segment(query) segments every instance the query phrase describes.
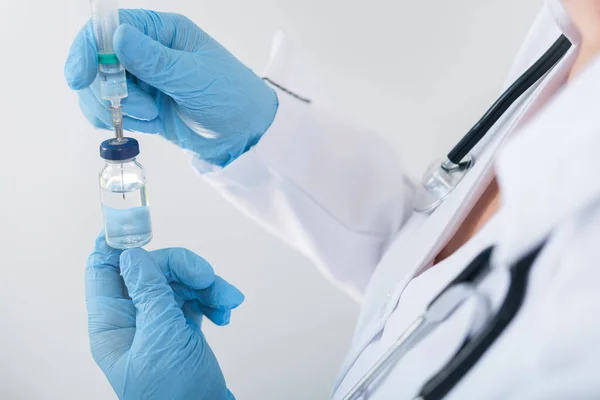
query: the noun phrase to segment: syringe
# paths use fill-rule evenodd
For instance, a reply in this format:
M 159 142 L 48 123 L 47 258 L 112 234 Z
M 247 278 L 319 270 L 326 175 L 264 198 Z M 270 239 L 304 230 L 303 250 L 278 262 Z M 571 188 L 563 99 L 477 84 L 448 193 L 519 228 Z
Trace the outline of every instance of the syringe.
M 119 18 L 118 0 L 91 0 L 92 22 L 97 45 L 99 70 L 100 92 L 101 98 L 110 102 L 113 122 L 117 142 L 123 142 L 123 117 L 121 100 L 128 96 L 125 70 L 119 61 L 114 51 L 113 44 L 113 36 L 120 23 Z

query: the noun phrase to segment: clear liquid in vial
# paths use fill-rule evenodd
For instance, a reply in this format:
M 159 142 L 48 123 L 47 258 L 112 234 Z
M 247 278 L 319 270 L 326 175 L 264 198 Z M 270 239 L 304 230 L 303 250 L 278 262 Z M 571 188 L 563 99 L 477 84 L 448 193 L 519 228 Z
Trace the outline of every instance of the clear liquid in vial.
M 108 245 L 117 249 L 127 249 L 140 247 L 150 242 L 152 238 L 152 232 L 150 214 L 150 210 L 148 205 L 146 184 L 140 182 L 136 182 L 128 184 L 123 184 L 123 181 L 114 180 L 106 187 L 101 189 L 102 193 L 102 202 L 105 225 L 105 232 Z

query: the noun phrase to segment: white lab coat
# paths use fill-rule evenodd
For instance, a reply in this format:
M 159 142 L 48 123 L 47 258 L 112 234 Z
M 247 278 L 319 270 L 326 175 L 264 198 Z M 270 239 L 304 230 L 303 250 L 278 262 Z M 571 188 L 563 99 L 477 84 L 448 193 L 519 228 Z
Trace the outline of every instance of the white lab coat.
M 341 399 L 435 296 L 483 249 L 495 243 L 492 264 L 496 269 L 480 286 L 497 308 L 508 288 L 507 267 L 549 237 L 547 244 L 533 266 L 525 303 L 515 319 L 476 365 L 447 396 L 452 399 L 481 399 L 600 398 L 600 176 L 598 172 L 600 145 L 600 60 L 595 60 L 574 82 L 564 85 L 578 50 L 579 37 L 559 0 L 549 0 L 537 18 L 507 79 L 509 84 L 545 52 L 562 32 L 575 44 L 556 68 L 516 104 L 473 152 L 478 163 L 448 200 L 430 216 L 413 213 L 411 207 L 414 185 L 403 176 L 393 151 L 369 131 L 349 125 L 320 108 L 318 100 L 308 105 L 278 89 L 280 104 L 275 120 L 258 145 L 222 170 L 196 159 L 194 165 L 204 178 L 242 211 L 312 259 L 327 275 L 364 303 L 355 336 L 334 388 L 333 399 Z M 461 346 L 475 310 L 469 301 L 434 333 L 405 356 L 370 399 L 413 399 L 423 385 Z M 495 174 L 501 187 L 501 209 L 475 237 L 440 265 L 426 269 L 454 233 Z M 311 80 L 300 71 L 300 62 L 279 36 L 266 77 L 303 96 Z

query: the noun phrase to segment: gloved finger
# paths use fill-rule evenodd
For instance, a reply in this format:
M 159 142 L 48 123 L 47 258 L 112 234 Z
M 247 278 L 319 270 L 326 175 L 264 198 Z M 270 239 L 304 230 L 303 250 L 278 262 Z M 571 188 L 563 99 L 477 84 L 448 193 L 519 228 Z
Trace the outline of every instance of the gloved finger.
M 120 256 L 121 274 L 137 312 L 136 321 L 136 326 L 142 329 L 148 328 L 151 332 L 155 328 L 160 328 L 160 335 L 166 337 L 180 333 L 185 330 L 186 322 L 183 312 L 178 306 L 175 300 L 173 291 L 161 269 L 149 253 L 142 249 L 138 248 L 124 251 Z
M 134 27 L 127 25 L 121 25 L 115 33 L 114 41 L 115 51 L 122 64 L 131 74 L 172 97 L 177 98 L 182 94 L 190 91 L 189 79 L 182 79 L 184 75 L 200 74 L 199 68 L 191 54 L 183 51 L 173 50 L 144 34 Z M 195 76 L 195 80 L 201 87 L 204 80 L 208 84 L 210 77 L 201 77 L 199 81 Z
M 230 323 L 231 315 L 231 310 L 227 309 L 228 310 L 221 310 L 215 309 L 201 305 L 198 306 L 203 315 L 207 317 L 213 323 L 218 326 L 225 326 Z
M 197 50 L 200 46 L 205 44 L 211 38 L 191 21 L 183 15 L 172 13 L 165 13 L 142 9 L 120 9 L 120 23 L 130 25 L 151 38 L 172 49 L 190 52 Z
M 219 276 L 215 276 L 214 282 L 207 288 L 203 290 L 197 290 L 175 282 L 171 284 L 176 294 L 186 300 L 197 300 L 206 307 L 219 310 L 228 310 L 236 308 L 241 305 L 245 298 L 242 292 Z
M 130 79 L 127 79 L 128 96 L 121 101 L 124 116 L 130 117 L 134 119 L 145 121 L 151 121 L 157 118 L 159 114 L 159 110 L 153 97 L 147 92 L 143 90 Z M 106 110 L 110 111 L 111 102 L 101 99 L 100 88 L 100 82 L 97 78 L 90 87 L 96 99 Z
M 136 318 L 136 310 L 131 300 L 119 298 L 105 298 L 90 298 L 86 300 L 86 305 L 88 313 L 88 332 L 90 336 L 100 334 L 109 331 L 120 330 L 128 328 L 135 328 Z M 129 345 L 132 343 L 129 339 Z
M 182 308 L 184 315 L 188 324 L 193 329 L 199 332 L 200 330 L 203 318 L 206 317 L 216 325 L 221 326 L 225 326 L 230 322 L 231 310 L 228 309 L 224 310 L 214 309 L 203 305 L 197 300 L 184 301 L 178 296 L 175 297 L 179 299 L 180 308 Z
M 123 299 L 127 298 L 127 292 L 119 271 L 119 262 L 121 251 L 111 248 L 106 242 L 103 230 L 95 241 L 94 249 L 88 258 L 85 277 L 86 299 L 97 298 L 119 298 Z
M 89 110 L 89 113 L 111 129 L 113 128 L 111 111 L 101 104 L 95 96 L 90 88 L 79 91 L 80 101 L 84 103 Z M 123 124 L 124 129 L 128 131 L 138 132 L 152 134 L 156 134 L 161 132 L 161 122 L 159 118 L 157 118 L 151 121 L 143 121 L 129 117 L 124 117 Z
M 234 286 L 219 276 L 215 276 L 215 281 L 209 288 L 198 292 L 198 300 L 203 304 L 212 308 L 223 309 L 233 309 L 242 304 L 245 299 L 243 293 Z
M 89 257 L 86 272 L 86 305 L 88 316 L 88 328 L 92 350 L 95 359 L 100 363 L 107 356 L 106 349 L 107 342 L 112 341 L 113 348 L 124 349 L 131 345 L 133 334 L 129 335 L 123 334 L 114 339 L 110 334 L 106 336 L 106 331 L 123 330 L 135 328 L 135 310 L 132 303 L 127 294 L 127 290 L 119 272 L 119 260 L 121 252 L 108 246 L 105 239 L 103 230 L 95 241 L 95 249 Z M 117 339 L 119 343 L 114 342 Z
M 134 339 L 136 331 L 135 326 L 135 308 L 129 318 L 133 322 L 133 326 L 122 327 L 116 324 L 112 329 L 108 329 L 101 331 L 94 331 L 90 328 L 89 336 L 91 353 L 93 358 L 99 367 L 104 371 L 110 371 L 114 366 L 116 361 L 126 356 L 130 349 Z M 108 304 L 104 312 L 109 312 L 113 305 Z M 134 307 L 129 300 L 129 306 Z
M 97 76 L 98 65 L 97 60 L 97 49 L 92 26 L 89 21 L 80 31 L 73 42 L 67 59 L 65 64 L 64 71 L 65 77 L 69 86 L 74 90 L 80 90 L 89 87 Z
M 202 325 L 203 314 L 194 306 L 193 302 L 188 301 L 182 305 L 182 309 L 187 322 L 190 327 L 196 331 L 200 333 L 201 323 Z
M 186 301 L 184 308 L 184 312 L 187 319 L 198 324 L 204 315 L 216 325 L 223 326 L 229 324 L 231 316 L 231 309 L 224 310 L 214 309 L 203 305 L 197 300 Z
M 106 129 L 106 130 L 110 129 L 110 127 L 96 117 L 86 104 L 85 102 L 80 99 L 79 100 L 79 105 L 82 112 L 84 116 L 96 129 Z
M 212 285 L 215 279 L 214 271 L 211 265 L 203 258 L 191 251 L 183 248 L 168 248 L 149 252 L 160 267 L 169 282 L 177 282 L 192 289 L 204 289 Z

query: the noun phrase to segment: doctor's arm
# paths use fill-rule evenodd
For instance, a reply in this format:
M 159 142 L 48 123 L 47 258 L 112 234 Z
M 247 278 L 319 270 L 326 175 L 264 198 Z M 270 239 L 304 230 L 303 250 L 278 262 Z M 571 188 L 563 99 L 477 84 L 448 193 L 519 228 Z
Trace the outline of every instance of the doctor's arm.
M 411 212 L 412 183 L 403 176 L 396 154 L 379 138 L 367 130 L 356 127 L 337 118 L 314 102 L 307 104 L 276 87 L 280 106 L 273 123 L 257 144 L 225 168 L 214 167 L 196 156 L 194 165 L 204 179 L 238 208 L 273 234 L 286 242 L 309 258 L 328 279 L 355 298 L 359 300 L 375 268 L 387 247 Z M 288 84 L 288 79 L 278 79 L 277 83 Z
M 353 294 L 360 296 L 383 252 L 408 215 L 412 186 L 402 174 L 396 155 L 387 144 L 367 130 L 356 127 L 322 108 L 317 99 L 302 90 L 312 81 L 301 73 L 296 57 L 281 44 L 265 75 L 271 83 L 261 79 L 212 38 L 184 16 L 140 10 L 121 10 L 121 26 L 115 34 L 114 47 L 119 59 L 128 72 L 129 97 L 123 101 L 126 130 L 160 135 L 193 154 L 195 167 L 207 181 L 236 206 L 271 232 L 305 254 L 331 278 L 340 283 Z M 81 110 L 94 126 L 110 130 L 111 118 L 107 104 L 99 99 L 96 78 L 97 58 L 92 29 L 88 23 L 76 38 L 65 67 L 65 75 L 70 86 L 79 92 Z

